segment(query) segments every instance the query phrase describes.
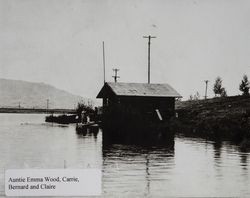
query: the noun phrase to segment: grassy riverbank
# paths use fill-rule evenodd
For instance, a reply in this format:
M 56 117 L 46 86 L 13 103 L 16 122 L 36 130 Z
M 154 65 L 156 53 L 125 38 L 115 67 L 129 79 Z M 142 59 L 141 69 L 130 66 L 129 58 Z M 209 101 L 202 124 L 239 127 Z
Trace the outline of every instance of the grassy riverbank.
M 178 118 L 173 120 L 172 126 L 176 130 L 188 135 L 192 135 L 202 137 L 207 137 L 219 140 L 229 139 L 245 146 L 250 147 L 250 97 L 236 96 L 231 96 L 233 97 L 216 98 L 204 100 L 189 101 L 179 102 L 176 103 L 176 110 L 178 114 Z

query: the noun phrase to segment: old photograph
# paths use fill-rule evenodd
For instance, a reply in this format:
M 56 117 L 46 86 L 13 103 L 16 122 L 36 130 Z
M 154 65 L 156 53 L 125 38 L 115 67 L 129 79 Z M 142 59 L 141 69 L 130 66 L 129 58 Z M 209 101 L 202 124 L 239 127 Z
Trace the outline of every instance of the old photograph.
M 89 196 L 106 197 L 250 197 L 250 97 L 249 93 L 250 59 L 250 1 L 245 0 L 63 0 L 0 0 L 0 197 L 14 196 L 79 197 Z

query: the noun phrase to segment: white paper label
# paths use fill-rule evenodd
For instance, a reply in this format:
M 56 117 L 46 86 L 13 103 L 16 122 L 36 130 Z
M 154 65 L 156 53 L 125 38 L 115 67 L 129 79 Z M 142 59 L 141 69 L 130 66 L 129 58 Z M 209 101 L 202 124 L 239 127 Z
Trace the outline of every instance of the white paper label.
M 101 186 L 102 174 L 100 169 L 10 169 L 5 171 L 5 192 L 6 196 L 92 196 L 96 196 L 101 195 Z

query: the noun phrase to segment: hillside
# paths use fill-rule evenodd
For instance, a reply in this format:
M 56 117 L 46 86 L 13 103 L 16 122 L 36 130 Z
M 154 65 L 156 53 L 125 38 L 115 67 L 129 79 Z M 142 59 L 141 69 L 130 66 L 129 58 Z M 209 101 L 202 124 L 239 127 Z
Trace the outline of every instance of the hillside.
M 36 83 L 17 80 L 0 79 L 0 107 L 18 107 L 20 102 L 22 108 L 47 108 L 47 99 L 49 99 L 49 108 L 63 108 L 70 109 L 74 108 L 79 101 L 83 101 L 87 102 L 89 100 L 80 96 L 74 95 L 62 90 L 56 88 L 50 85 L 42 83 Z

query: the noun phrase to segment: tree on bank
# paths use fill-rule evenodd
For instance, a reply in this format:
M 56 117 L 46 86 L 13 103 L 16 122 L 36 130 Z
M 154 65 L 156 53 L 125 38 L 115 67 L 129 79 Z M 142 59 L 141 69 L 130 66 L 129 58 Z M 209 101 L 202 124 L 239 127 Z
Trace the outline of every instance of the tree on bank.
M 222 81 L 221 77 L 218 76 L 215 81 L 213 90 L 215 94 L 215 96 L 221 95 L 219 96 L 223 97 L 226 97 L 227 95 L 227 93 L 224 87 L 222 87 Z
M 226 88 L 222 88 L 222 91 L 220 95 L 222 97 L 227 97 L 227 93 L 225 89 Z
M 199 100 L 200 99 L 200 95 L 198 91 L 193 95 L 191 94 L 189 97 L 190 102 L 191 101 L 195 100 Z
M 242 95 L 245 96 L 249 96 L 249 83 L 247 75 L 244 75 L 240 85 L 239 86 L 239 90 L 242 91 Z
M 76 113 L 80 118 L 83 111 L 87 113 L 88 114 L 93 113 L 94 111 L 93 106 L 92 104 L 88 104 L 88 105 L 83 102 L 79 102 L 77 105 L 76 109 Z

